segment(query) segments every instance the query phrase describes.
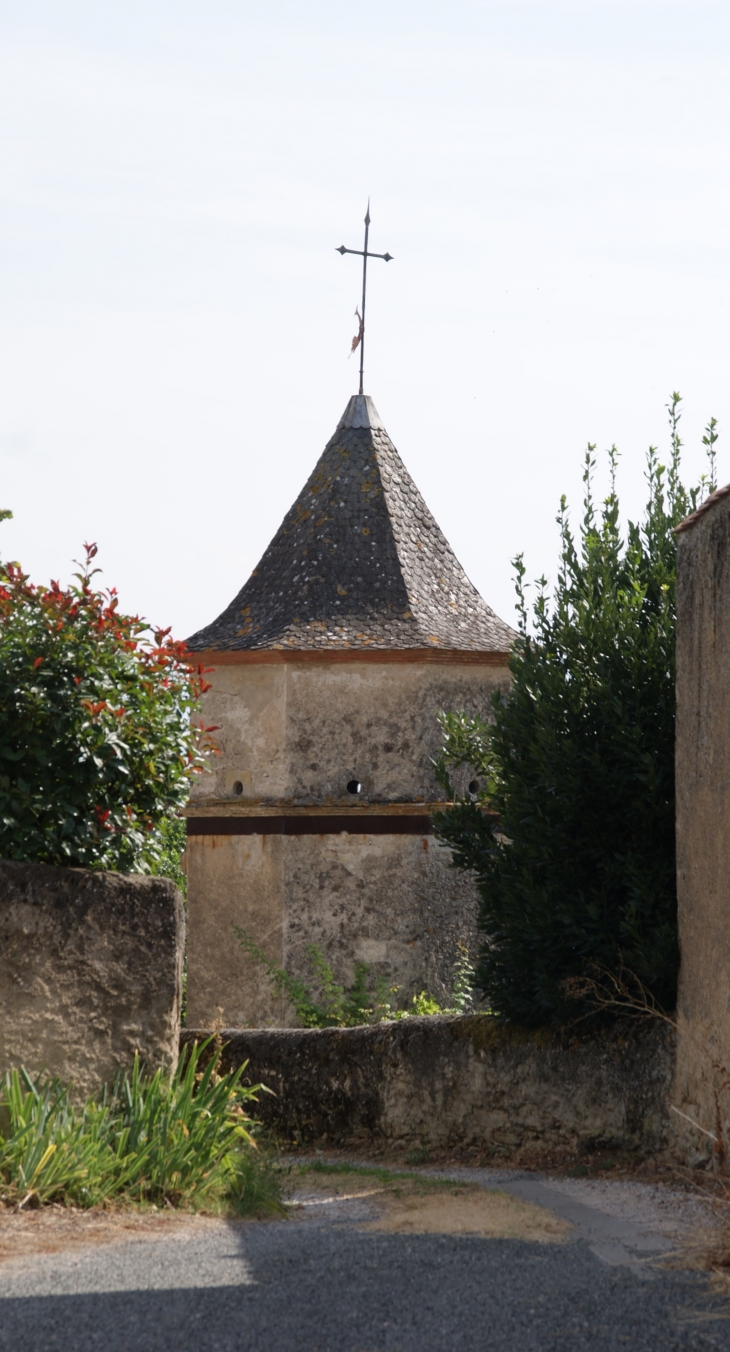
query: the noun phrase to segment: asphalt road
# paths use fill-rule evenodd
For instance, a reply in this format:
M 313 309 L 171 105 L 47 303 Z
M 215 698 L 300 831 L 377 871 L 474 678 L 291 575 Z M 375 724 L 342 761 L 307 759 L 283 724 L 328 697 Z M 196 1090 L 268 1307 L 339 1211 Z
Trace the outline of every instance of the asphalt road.
M 711 1294 L 706 1278 L 693 1272 L 657 1269 L 650 1260 L 667 1242 L 634 1229 L 596 1212 L 583 1217 L 568 1198 L 576 1235 L 566 1244 L 550 1244 L 437 1235 L 408 1236 L 360 1231 L 348 1215 L 332 1210 L 303 1221 L 214 1225 L 165 1238 L 29 1258 L 0 1269 L 0 1349 L 4 1352 L 254 1352 L 506 1352 L 667 1352 L 730 1348 L 730 1302 Z

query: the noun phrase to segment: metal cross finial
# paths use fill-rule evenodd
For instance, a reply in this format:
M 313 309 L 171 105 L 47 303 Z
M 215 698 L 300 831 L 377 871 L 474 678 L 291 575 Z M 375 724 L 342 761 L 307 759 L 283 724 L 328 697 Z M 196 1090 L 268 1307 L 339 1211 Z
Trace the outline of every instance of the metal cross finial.
M 370 202 L 368 198 L 368 206 L 364 220 L 365 226 L 364 247 L 362 251 L 349 249 L 341 245 L 336 251 L 343 255 L 348 253 L 363 256 L 363 276 L 362 305 L 361 312 L 357 313 L 360 320 L 360 331 L 353 343 L 353 352 L 360 345 L 360 373 L 359 394 L 363 396 L 364 349 L 365 343 L 365 316 L 366 294 L 367 261 L 369 257 L 384 259 L 387 263 L 393 257 L 387 252 L 383 254 L 372 253 L 368 251 L 368 240 L 370 220 Z

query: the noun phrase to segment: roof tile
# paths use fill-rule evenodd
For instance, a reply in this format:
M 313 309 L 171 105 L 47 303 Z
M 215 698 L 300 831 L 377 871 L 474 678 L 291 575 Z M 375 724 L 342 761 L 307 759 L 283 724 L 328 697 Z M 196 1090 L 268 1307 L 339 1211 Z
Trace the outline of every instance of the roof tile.
M 324 649 L 368 647 L 392 650 L 425 647 L 477 651 L 508 651 L 516 633 L 488 607 L 466 576 L 392 444 L 369 396 L 354 396 L 307 483 L 247 582 L 221 616 L 187 640 L 189 650 Z

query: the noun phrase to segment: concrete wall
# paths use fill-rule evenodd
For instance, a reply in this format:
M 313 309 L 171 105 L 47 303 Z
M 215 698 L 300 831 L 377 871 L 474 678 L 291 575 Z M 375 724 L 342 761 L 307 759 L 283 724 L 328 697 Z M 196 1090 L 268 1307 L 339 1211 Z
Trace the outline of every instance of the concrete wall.
M 730 489 L 722 489 L 679 529 L 677 571 L 677 727 L 676 756 L 678 907 L 681 958 L 678 1006 L 679 1030 L 675 1104 L 721 1142 L 730 1132 Z M 687 1159 L 697 1159 L 712 1150 L 713 1142 L 677 1117 L 678 1146 Z
M 22 1065 L 32 1072 L 49 1071 L 73 1086 L 75 1097 L 90 1095 L 132 1063 L 135 1049 L 154 1067 L 176 1062 L 179 1033 L 184 937 L 183 899 L 168 879 L 131 876 L 0 860 L 0 1074 Z
M 460 1019 L 428 1018 L 354 1029 L 225 1031 L 225 1057 L 231 1067 L 248 1060 L 247 1083 L 264 1082 L 276 1095 L 261 1094 L 257 1112 L 286 1141 L 355 1145 L 374 1143 L 442 1149 L 469 1147 L 488 1153 L 564 1153 L 601 1149 L 656 1154 L 665 1148 L 669 1134 L 667 1100 L 674 1060 L 674 1032 L 664 1024 L 631 1024 L 578 1037 L 575 1033 L 521 1032 L 485 1014 Z M 183 1033 L 183 1042 L 203 1035 L 193 1030 Z
M 426 987 L 441 1001 L 446 996 L 461 943 L 475 952 L 478 895 L 472 880 L 449 867 L 451 855 L 423 830 L 409 834 L 373 833 L 357 813 L 415 807 L 427 828 L 430 806 L 444 799 L 429 764 L 442 745 L 437 716 L 440 709 L 462 709 L 489 715 L 491 692 L 509 686 L 509 670 L 487 654 L 481 663 L 450 652 L 437 660 L 353 660 L 349 653 L 314 662 L 311 654 L 274 653 L 270 661 L 221 664 L 212 671 L 203 716 L 215 727 L 220 753 L 191 796 L 189 813 L 249 817 L 265 811 L 271 819 L 292 809 L 344 811 L 343 833 L 293 834 L 290 821 L 285 835 L 197 834 L 191 822 L 187 853 L 188 895 L 188 1022 L 209 1023 L 221 1009 L 225 1023 L 266 1027 L 293 1023 L 293 1010 L 272 998 L 268 982 L 238 948 L 233 937 L 234 924 L 246 929 L 275 964 L 306 977 L 306 944 L 320 945 L 341 984 L 350 983 L 355 960 L 371 962 L 373 974 L 399 987 L 402 1001 Z M 363 787 L 357 798 L 348 793 L 347 784 L 356 779 Z

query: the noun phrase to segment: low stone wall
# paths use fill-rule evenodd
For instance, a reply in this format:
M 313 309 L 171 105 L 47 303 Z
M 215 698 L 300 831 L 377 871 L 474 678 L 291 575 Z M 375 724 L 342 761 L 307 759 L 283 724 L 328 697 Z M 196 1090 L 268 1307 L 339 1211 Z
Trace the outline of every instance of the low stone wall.
M 459 1018 L 431 1017 L 350 1029 L 300 1030 L 224 1030 L 224 1064 L 235 1068 L 247 1060 L 246 1083 L 264 1082 L 277 1096 L 260 1095 L 260 1118 L 286 1140 L 355 1145 L 375 1142 L 441 1149 L 475 1147 L 486 1152 L 557 1151 L 608 1149 L 654 1154 L 664 1149 L 669 1139 L 668 1098 L 674 1063 L 674 1033 L 666 1024 L 630 1024 L 585 1035 L 517 1030 L 486 1014 Z M 183 1044 L 206 1035 L 201 1030 L 185 1030 Z
M 0 860 L 0 1073 L 22 1065 L 32 1072 L 49 1071 L 71 1085 L 76 1098 L 91 1094 L 131 1065 L 136 1048 L 151 1066 L 176 1062 L 179 1037 L 185 916 L 181 896 L 170 880 Z

